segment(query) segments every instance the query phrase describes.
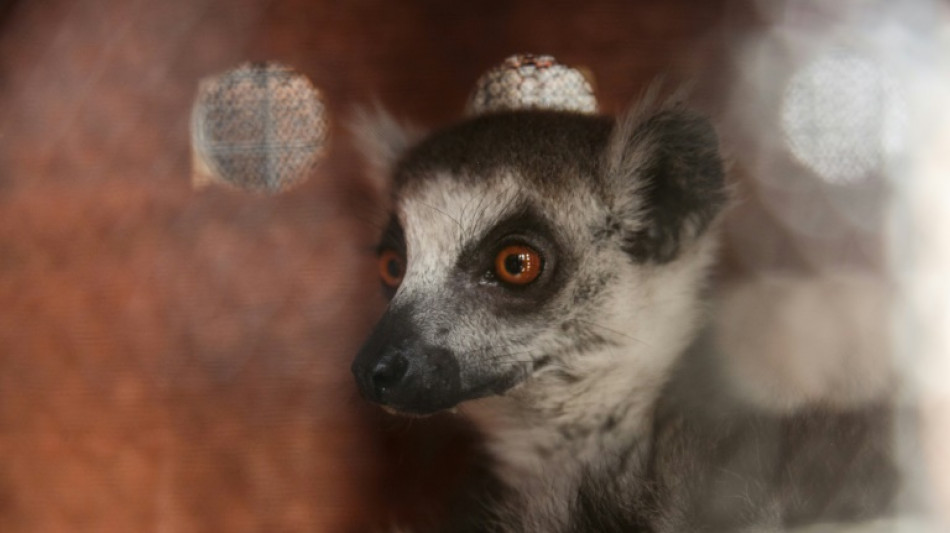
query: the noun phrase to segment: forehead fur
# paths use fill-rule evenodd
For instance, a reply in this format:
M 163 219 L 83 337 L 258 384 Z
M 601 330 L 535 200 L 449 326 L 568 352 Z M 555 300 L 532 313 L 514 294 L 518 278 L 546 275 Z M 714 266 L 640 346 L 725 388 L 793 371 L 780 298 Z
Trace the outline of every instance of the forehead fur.
M 409 183 L 428 179 L 440 173 L 447 173 L 459 179 L 476 179 L 496 174 L 501 170 L 512 170 L 535 187 L 545 188 L 565 185 L 567 180 L 581 176 L 597 176 L 602 162 L 601 155 L 606 147 L 614 121 L 606 117 L 558 112 L 534 111 L 517 111 L 481 116 L 438 132 L 408 152 L 397 167 L 395 187 L 401 188 Z

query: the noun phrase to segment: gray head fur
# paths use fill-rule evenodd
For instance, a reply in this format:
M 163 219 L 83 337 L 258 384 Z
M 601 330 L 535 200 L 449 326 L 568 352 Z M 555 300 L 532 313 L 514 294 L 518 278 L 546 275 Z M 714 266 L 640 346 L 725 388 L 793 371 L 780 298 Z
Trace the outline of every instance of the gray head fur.
M 405 412 L 428 413 L 482 397 L 503 395 L 516 403 L 568 413 L 560 388 L 579 392 L 607 372 L 626 392 L 659 388 L 672 363 L 692 335 L 697 314 L 699 289 L 715 243 L 705 232 L 727 200 L 717 138 L 709 121 L 677 104 L 639 106 L 619 120 L 567 112 L 517 111 L 479 116 L 435 133 L 407 150 L 398 160 L 392 172 L 393 221 L 381 246 L 406 255 L 406 273 L 384 317 L 353 365 L 362 391 L 371 399 Z M 493 272 L 493 262 L 500 249 L 510 243 L 526 244 L 539 252 L 544 264 L 540 275 L 529 285 L 514 287 L 501 282 Z M 620 416 L 605 405 L 597 417 Z

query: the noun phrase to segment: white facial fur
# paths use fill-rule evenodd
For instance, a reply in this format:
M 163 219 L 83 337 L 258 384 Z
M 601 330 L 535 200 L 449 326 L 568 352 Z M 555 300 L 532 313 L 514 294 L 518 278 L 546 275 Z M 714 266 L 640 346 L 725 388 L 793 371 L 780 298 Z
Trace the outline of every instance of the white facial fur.
M 651 407 L 676 358 L 692 337 L 699 316 L 698 292 L 715 247 L 713 238 L 701 238 L 673 261 L 662 265 L 634 263 L 615 239 L 596 240 L 592 230 L 602 223 L 603 208 L 591 191 L 578 187 L 561 197 L 546 197 L 523 186 L 511 170 L 480 180 L 460 180 L 443 174 L 400 192 L 396 208 L 405 232 L 408 261 L 407 273 L 391 305 L 397 306 L 410 301 L 422 310 L 419 325 L 426 342 L 452 350 L 459 358 L 463 382 L 486 372 L 516 372 L 524 381 L 504 394 L 465 403 L 461 408 L 488 429 L 500 457 L 508 463 L 512 481 L 527 469 L 536 471 L 551 463 L 549 454 L 586 461 L 606 452 L 628 448 L 632 439 L 646 438 Z M 486 234 L 516 206 L 528 202 L 551 220 L 564 244 L 577 258 L 571 275 L 555 297 L 538 310 L 542 316 L 506 319 L 480 305 L 475 292 L 489 288 L 453 283 L 457 260 L 464 246 Z M 551 357 L 551 363 L 534 371 L 532 362 Z M 566 434 L 582 437 L 562 449 Z M 599 428 L 609 424 L 618 429 L 605 435 Z

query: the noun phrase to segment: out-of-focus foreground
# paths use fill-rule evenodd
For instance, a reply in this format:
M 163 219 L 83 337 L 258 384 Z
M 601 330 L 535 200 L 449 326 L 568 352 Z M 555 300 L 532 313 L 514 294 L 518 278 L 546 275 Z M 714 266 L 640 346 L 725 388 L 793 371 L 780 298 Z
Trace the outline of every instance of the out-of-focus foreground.
M 754 281 L 773 296 L 789 277 L 824 280 L 806 290 L 811 296 L 756 314 L 759 329 L 795 325 L 765 339 L 727 328 L 727 343 L 774 356 L 762 364 L 799 377 L 810 374 L 790 363 L 775 339 L 817 337 L 818 354 L 862 352 L 898 365 L 907 396 L 924 395 L 925 466 L 937 502 L 950 473 L 946 378 L 950 343 L 950 82 L 950 12 L 945 5 L 921 0 L 911 7 L 880 2 L 623 2 L 607 3 L 386 1 L 54 0 L 0 6 L 0 530 L 5 532 L 140 531 L 361 531 L 396 518 L 438 514 L 426 501 L 452 487 L 466 468 L 467 435 L 450 416 L 415 422 L 391 420 L 358 398 L 349 371 L 350 360 L 382 307 L 372 254 L 378 218 L 370 186 L 346 138 L 344 119 L 354 106 L 379 100 L 399 116 L 433 127 L 459 118 L 469 90 L 482 71 L 517 51 L 544 53 L 593 72 L 602 109 L 617 113 L 659 75 L 692 80 L 695 103 L 718 118 L 739 201 L 724 224 L 726 239 L 718 281 L 731 285 Z M 276 60 L 295 67 L 323 90 L 332 119 L 328 157 L 305 184 L 278 196 L 263 196 L 210 187 L 195 191 L 190 182 L 189 114 L 199 79 L 249 60 Z M 788 394 L 823 399 L 853 375 L 830 363 Z M 749 387 L 749 395 L 779 409 L 792 403 L 779 387 Z M 813 321 L 822 294 L 839 305 L 837 319 Z M 730 299 L 737 317 L 754 305 Z M 859 354 L 843 367 L 862 368 L 867 360 Z M 835 401 L 857 400 L 848 387 Z

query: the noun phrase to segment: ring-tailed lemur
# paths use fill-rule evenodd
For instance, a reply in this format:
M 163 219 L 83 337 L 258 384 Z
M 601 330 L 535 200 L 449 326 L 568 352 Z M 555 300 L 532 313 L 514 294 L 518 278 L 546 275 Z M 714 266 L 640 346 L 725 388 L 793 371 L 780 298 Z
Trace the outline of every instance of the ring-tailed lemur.
M 897 474 L 890 458 L 889 409 L 881 402 L 829 411 L 810 407 L 770 414 L 746 404 L 721 386 L 722 376 L 703 339 L 703 287 L 717 244 L 715 226 L 728 198 L 716 132 L 707 120 L 682 105 L 649 98 L 620 119 L 566 112 L 527 110 L 491 113 L 474 117 L 415 142 L 385 118 L 377 128 L 377 163 L 390 168 L 393 214 L 379 247 L 380 274 L 391 302 L 352 366 L 360 390 L 366 398 L 402 413 L 426 414 L 459 406 L 486 434 L 498 482 L 476 500 L 473 513 L 444 528 L 452 532 L 773 531 L 814 523 L 869 519 L 890 509 Z

